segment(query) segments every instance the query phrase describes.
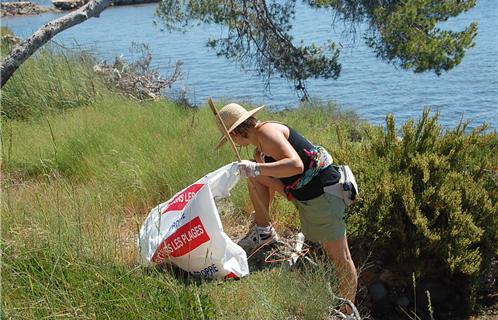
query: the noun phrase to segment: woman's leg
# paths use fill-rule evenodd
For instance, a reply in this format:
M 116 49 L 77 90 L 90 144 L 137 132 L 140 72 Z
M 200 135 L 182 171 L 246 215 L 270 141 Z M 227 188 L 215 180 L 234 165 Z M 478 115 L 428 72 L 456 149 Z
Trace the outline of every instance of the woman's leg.
M 254 208 L 254 220 L 257 226 L 261 227 L 265 227 L 270 225 L 270 207 L 274 197 L 274 192 L 267 186 L 262 183 L 256 179 L 252 179 L 248 181 L 248 189 L 251 200 Z
M 335 267 L 339 286 L 339 295 L 343 298 L 347 299 L 354 303 L 357 289 L 357 272 L 349 250 L 346 236 L 344 236 L 339 239 L 323 243 L 322 245 Z M 343 305 L 341 311 L 348 314 L 352 312 L 351 308 L 347 305 Z
M 274 195 L 274 191 L 269 187 L 259 182 L 258 179 L 252 179 L 248 182 L 248 186 L 250 197 L 253 203 L 254 211 L 254 220 L 255 224 L 243 238 L 238 241 L 238 245 L 242 247 L 248 253 L 253 252 L 253 250 L 262 245 L 268 243 L 278 240 L 278 236 L 274 229 L 271 226 L 269 211 Z
M 276 192 L 277 192 L 285 196 L 283 183 L 279 180 L 268 176 L 257 176 L 259 177 L 248 179 L 248 187 L 250 198 L 253 204 L 255 215 L 254 219 L 257 226 L 262 227 L 269 226 L 271 222 L 270 217 L 270 208 Z M 255 161 L 262 164 L 259 154 L 255 154 Z

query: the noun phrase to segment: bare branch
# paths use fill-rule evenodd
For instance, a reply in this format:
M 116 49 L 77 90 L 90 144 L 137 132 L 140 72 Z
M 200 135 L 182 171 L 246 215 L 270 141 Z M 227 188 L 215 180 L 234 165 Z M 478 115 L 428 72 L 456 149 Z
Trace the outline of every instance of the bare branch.
M 62 17 L 49 22 L 40 28 L 28 38 L 13 48 L 9 54 L 2 60 L 0 72 L 1 88 L 7 82 L 15 71 L 34 53 L 57 34 L 92 17 L 99 17 L 100 13 L 110 5 L 114 0 L 92 0 L 79 9 L 72 12 Z

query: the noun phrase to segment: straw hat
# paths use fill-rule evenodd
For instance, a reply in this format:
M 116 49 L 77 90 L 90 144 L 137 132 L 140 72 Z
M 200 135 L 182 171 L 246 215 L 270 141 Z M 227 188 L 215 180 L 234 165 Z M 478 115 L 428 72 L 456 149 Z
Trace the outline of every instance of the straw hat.
M 262 109 L 264 106 L 259 107 L 248 111 L 240 105 L 235 103 L 231 103 L 226 105 L 218 112 L 220 117 L 225 125 L 227 129 L 228 133 L 232 132 L 236 127 Z M 215 147 L 217 149 L 227 142 L 226 137 L 223 135 Z M 218 127 L 223 134 L 223 128 L 221 124 L 217 118 L 216 121 Z

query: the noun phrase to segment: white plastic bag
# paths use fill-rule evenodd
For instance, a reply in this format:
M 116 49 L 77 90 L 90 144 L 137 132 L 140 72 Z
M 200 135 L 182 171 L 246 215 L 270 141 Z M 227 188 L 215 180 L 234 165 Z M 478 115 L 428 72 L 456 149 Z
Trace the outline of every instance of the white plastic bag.
M 175 195 L 168 201 L 159 205 L 151 211 L 141 228 L 138 242 L 139 260 L 146 266 L 167 260 L 196 276 L 207 279 L 239 278 L 249 274 L 246 252 L 231 240 L 223 231 L 222 225 L 214 199 L 226 197 L 239 180 L 237 163 L 231 163 L 207 175 L 181 191 Z

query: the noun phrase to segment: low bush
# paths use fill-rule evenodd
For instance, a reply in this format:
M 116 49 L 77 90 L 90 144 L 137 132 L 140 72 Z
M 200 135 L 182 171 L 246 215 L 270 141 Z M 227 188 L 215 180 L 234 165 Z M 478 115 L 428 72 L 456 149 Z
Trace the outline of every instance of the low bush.
M 474 308 L 478 287 L 482 288 L 498 249 L 497 159 L 498 141 L 496 132 L 486 131 L 486 126 L 479 127 L 466 134 L 467 124 L 462 122 L 454 130 L 444 129 L 438 124 L 438 114 L 430 118 L 430 110 L 425 110 L 420 121 L 407 121 L 401 128 L 401 137 L 397 136 L 394 118 L 391 114 L 386 118 L 386 130 L 371 128 L 363 134 L 368 138 L 361 144 L 348 143 L 338 150 L 338 155 L 343 158 L 349 158 L 360 185 L 362 199 L 350 209 L 349 223 L 353 238 L 369 247 L 373 252 L 381 253 L 386 264 L 404 263 L 412 265 L 419 278 L 441 276 L 451 281 L 458 281 L 460 293 L 466 300 L 467 311 Z

